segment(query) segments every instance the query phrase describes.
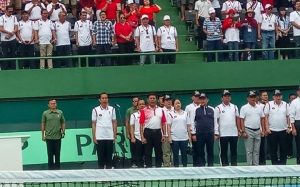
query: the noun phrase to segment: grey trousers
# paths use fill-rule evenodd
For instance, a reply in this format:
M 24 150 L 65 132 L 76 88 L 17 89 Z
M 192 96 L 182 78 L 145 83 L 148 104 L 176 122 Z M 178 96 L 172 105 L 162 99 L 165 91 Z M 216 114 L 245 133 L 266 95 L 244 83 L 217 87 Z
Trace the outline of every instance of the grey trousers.
M 261 139 L 260 130 L 255 131 L 245 128 L 246 133 L 248 134 L 248 138 L 244 140 L 246 152 L 247 164 L 250 165 L 259 165 L 259 157 L 260 145 Z

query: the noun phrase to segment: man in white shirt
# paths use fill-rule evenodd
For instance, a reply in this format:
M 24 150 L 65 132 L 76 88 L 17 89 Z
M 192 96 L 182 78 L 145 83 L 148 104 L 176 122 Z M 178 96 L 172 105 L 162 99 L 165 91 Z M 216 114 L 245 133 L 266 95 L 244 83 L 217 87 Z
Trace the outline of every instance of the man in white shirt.
M 155 27 L 149 24 L 149 19 L 148 15 L 142 15 L 141 20 L 141 24 L 135 31 L 135 38 L 137 50 L 139 52 L 145 53 L 148 52 L 152 53 L 156 51 L 158 51 L 158 47 L 156 31 Z M 140 55 L 140 65 L 144 65 L 146 61 L 147 56 L 148 57 L 150 58 L 150 62 L 151 64 L 155 64 L 156 63 L 155 59 L 155 55 Z
M 108 94 L 104 92 L 99 94 L 99 99 L 100 105 L 96 107 L 92 110 L 92 130 L 93 142 L 95 143 L 97 151 L 98 161 L 98 165 L 99 169 L 111 169 L 112 167 L 112 156 L 113 152 L 114 142 L 116 140 L 117 132 L 117 124 L 115 108 L 111 106 L 109 106 L 109 103 Z
M 282 100 L 282 94 L 279 90 L 275 90 L 273 96 L 274 100 L 267 103 L 264 109 L 264 112 L 266 116 L 265 123 L 266 121 L 266 132 L 270 149 L 270 153 L 272 165 L 286 165 L 287 157 L 287 134 L 291 129 L 292 128 L 288 128 L 289 122 L 289 107 L 287 103 L 283 101 Z M 280 156 L 278 157 L 278 151 Z
M 237 145 L 240 126 L 239 114 L 237 106 L 231 103 L 231 94 L 228 90 L 224 90 L 222 94 L 222 103 L 218 105 L 215 109 L 217 121 L 215 129 L 219 131 L 220 143 L 220 152 L 221 165 L 224 166 L 229 166 L 228 155 L 228 146 L 230 146 L 230 156 L 231 166 L 236 166 L 237 164 Z
M 264 133 L 261 137 L 260 149 L 259 158 L 259 165 L 266 165 L 266 155 L 269 155 L 269 150 L 267 144 L 266 134 Z M 268 92 L 265 90 L 260 90 L 258 94 L 256 104 L 264 110 L 265 109 L 265 105 L 269 102 Z M 264 118 L 263 122 L 266 126 L 265 120 Z M 265 129 L 263 129 L 263 130 L 265 133 Z
M 39 1 L 41 0 L 32 0 L 32 2 L 28 3 L 25 5 L 25 9 L 23 9 L 29 13 L 29 19 L 32 21 L 36 21 L 40 19 L 41 19 L 41 13 L 42 9 L 46 9 L 45 5 L 44 4 Z
M 241 127 L 241 135 L 246 139 L 244 140 L 246 149 L 247 163 L 249 165 L 259 165 L 259 155 L 260 147 L 261 135 L 264 124 L 263 122 L 264 116 L 263 109 L 256 104 L 256 95 L 255 91 L 251 90 L 253 91 L 249 91 L 247 99 L 248 103 L 242 107 L 240 111 Z
M 55 33 L 54 37 L 56 45 L 56 55 L 59 56 L 67 56 L 71 55 L 71 47 L 70 36 L 71 26 L 70 22 L 66 21 L 66 13 L 64 12 L 60 12 L 59 15 L 59 20 L 54 23 L 53 25 L 54 33 Z M 71 59 L 57 59 L 56 62 L 56 67 L 73 67 L 73 64 Z
M 54 22 L 59 20 L 59 14 L 60 12 L 64 12 L 66 15 L 67 13 L 65 6 L 61 3 L 57 1 L 59 0 L 52 0 L 52 2 L 51 3 L 47 5 L 47 10 L 49 14 L 50 18 L 50 20 Z
M 295 137 L 296 145 L 297 159 L 297 163 L 299 166 L 300 162 L 300 87 L 299 85 L 297 92 L 297 98 L 292 101 L 290 105 L 290 122 L 292 126 L 292 133 Z
M 223 15 L 229 14 L 228 13 L 228 11 L 231 9 L 235 10 L 235 14 L 236 12 L 235 16 L 238 17 L 242 10 L 241 3 L 237 0 L 228 0 L 223 3 L 222 8 L 221 10 Z
M 289 159 L 293 157 L 293 151 L 294 145 L 293 147 L 294 143 L 293 144 L 294 140 L 294 137 L 292 133 L 291 132 L 288 134 L 287 141 L 287 158 Z M 289 108 L 289 112 L 290 110 L 290 106 L 292 101 L 297 98 L 297 94 L 295 93 L 290 93 L 288 97 L 288 98 L 289 103 L 288 101 Z M 292 126 L 290 122 L 288 129 L 289 127 L 290 129 L 291 130 L 292 130 Z
M 12 14 L 14 10 L 12 6 L 6 6 L 6 11 L 4 15 L 0 17 L 0 24 L 1 40 L 1 44 L 3 56 L 5 58 L 11 58 L 16 57 L 17 46 L 16 35 L 16 34 L 18 30 L 18 25 L 17 18 L 13 15 Z M 7 62 L 3 61 L 1 63 L 1 69 L 15 69 L 15 64 L 10 61 Z
M 75 34 L 76 44 L 78 48 L 78 54 L 81 55 L 89 55 L 91 50 L 92 38 L 92 28 L 93 26 L 91 21 L 87 19 L 87 12 L 83 10 L 80 14 L 80 20 L 76 21 L 74 27 Z M 80 62 L 85 61 L 85 60 L 83 57 Z
M 34 28 L 33 30 L 34 25 L 33 21 L 29 20 L 29 16 L 28 12 L 24 11 L 22 13 L 22 20 L 19 21 L 19 26 L 18 28 L 17 37 L 19 41 L 19 47 L 20 57 L 34 57 L 34 37 L 35 39 Z M 36 65 L 34 60 L 24 60 L 20 61 L 20 68 L 28 68 L 32 69 L 36 68 Z
M 293 27 L 293 39 L 296 45 L 295 47 L 299 48 L 300 46 L 300 0 L 296 0 L 295 5 L 295 11 L 291 12 L 290 15 L 290 21 Z M 299 58 L 300 56 L 300 52 L 298 49 L 295 53 L 296 57 Z
M 40 56 L 43 57 L 47 57 L 52 56 L 53 48 L 52 42 L 53 42 L 54 33 L 53 26 L 52 22 L 48 19 L 48 12 L 45 8 L 43 11 L 42 9 L 42 19 L 36 21 L 34 27 L 36 39 L 35 37 L 36 43 L 38 43 L 40 48 Z M 48 59 L 47 60 L 47 65 L 48 69 L 52 69 L 53 68 L 52 59 L 50 58 Z M 40 59 L 40 69 L 45 69 L 45 59 Z
M 251 9 L 255 12 L 254 17 L 254 18 L 257 22 L 261 20 L 262 12 L 263 14 L 264 10 L 262 3 L 257 0 L 251 0 L 247 3 L 246 8 L 247 10 Z
M 158 49 L 162 52 L 177 52 L 178 50 L 178 43 L 177 34 L 177 30 L 173 25 L 172 27 L 170 17 L 169 15 L 165 15 L 163 18 L 164 25 L 160 27 L 157 31 Z M 170 54 L 172 55 L 163 55 L 161 61 L 162 64 L 174 64 L 176 60 L 176 55 L 174 54 Z

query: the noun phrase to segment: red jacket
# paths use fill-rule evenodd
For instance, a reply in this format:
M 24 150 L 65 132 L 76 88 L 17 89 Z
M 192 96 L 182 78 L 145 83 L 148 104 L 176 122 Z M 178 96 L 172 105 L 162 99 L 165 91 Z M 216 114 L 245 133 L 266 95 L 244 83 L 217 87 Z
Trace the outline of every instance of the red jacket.
M 150 7 L 145 8 L 147 7 L 141 7 L 140 10 L 140 16 L 145 15 L 143 14 L 148 15 L 149 19 L 149 21 L 153 21 L 154 13 L 156 13 L 160 12 L 160 9 L 155 5 L 154 5 Z
M 257 21 L 252 17 L 245 17 L 244 20 L 241 21 L 241 24 L 246 23 L 250 25 L 252 27 L 257 28 L 258 26 Z
M 238 29 L 241 27 L 241 23 L 239 22 L 234 23 L 232 19 L 232 18 L 229 17 L 227 18 L 223 21 L 222 28 L 224 33 L 228 28 L 234 27 Z

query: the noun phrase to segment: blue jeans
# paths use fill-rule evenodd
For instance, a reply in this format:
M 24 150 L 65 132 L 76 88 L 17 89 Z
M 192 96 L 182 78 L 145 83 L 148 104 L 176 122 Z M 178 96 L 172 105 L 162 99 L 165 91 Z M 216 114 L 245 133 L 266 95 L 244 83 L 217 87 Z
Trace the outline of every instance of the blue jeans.
M 221 41 L 222 40 L 207 40 L 207 50 L 210 51 L 218 50 L 222 50 L 222 45 L 223 45 Z M 207 62 L 217 61 L 216 60 L 215 53 L 208 53 L 207 56 Z M 218 60 L 221 59 L 222 59 L 221 54 L 220 52 L 218 55 Z
M 228 48 L 230 51 L 233 50 L 238 50 L 239 48 L 239 43 L 237 41 L 234 41 L 226 43 L 228 44 Z M 229 52 L 229 60 L 232 61 L 238 61 L 239 59 L 239 52 Z
M 275 48 L 275 31 L 262 31 L 262 49 Z M 274 58 L 274 51 L 263 51 L 262 54 L 264 60 L 273 60 Z
M 187 140 L 185 141 L 172 141 L 172 145 L 171 143 L 173 154 L 173 161 L 174 167 L 179 167 L 179 149 L 181 153 L 181 158 L 183 167 L 187 167 L 187 152 L 188 142 Z

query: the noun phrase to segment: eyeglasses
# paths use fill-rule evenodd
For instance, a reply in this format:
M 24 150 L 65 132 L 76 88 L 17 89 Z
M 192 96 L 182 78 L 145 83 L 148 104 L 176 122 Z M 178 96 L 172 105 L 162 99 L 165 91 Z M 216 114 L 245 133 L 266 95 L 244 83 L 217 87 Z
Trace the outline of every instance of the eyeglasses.
M 274 8 L 271 7 L 269 8 L 266 9 L 268 10 L 272 10 Z
M 125 17 L 120 17 L 120 19 L 125 19 Z

